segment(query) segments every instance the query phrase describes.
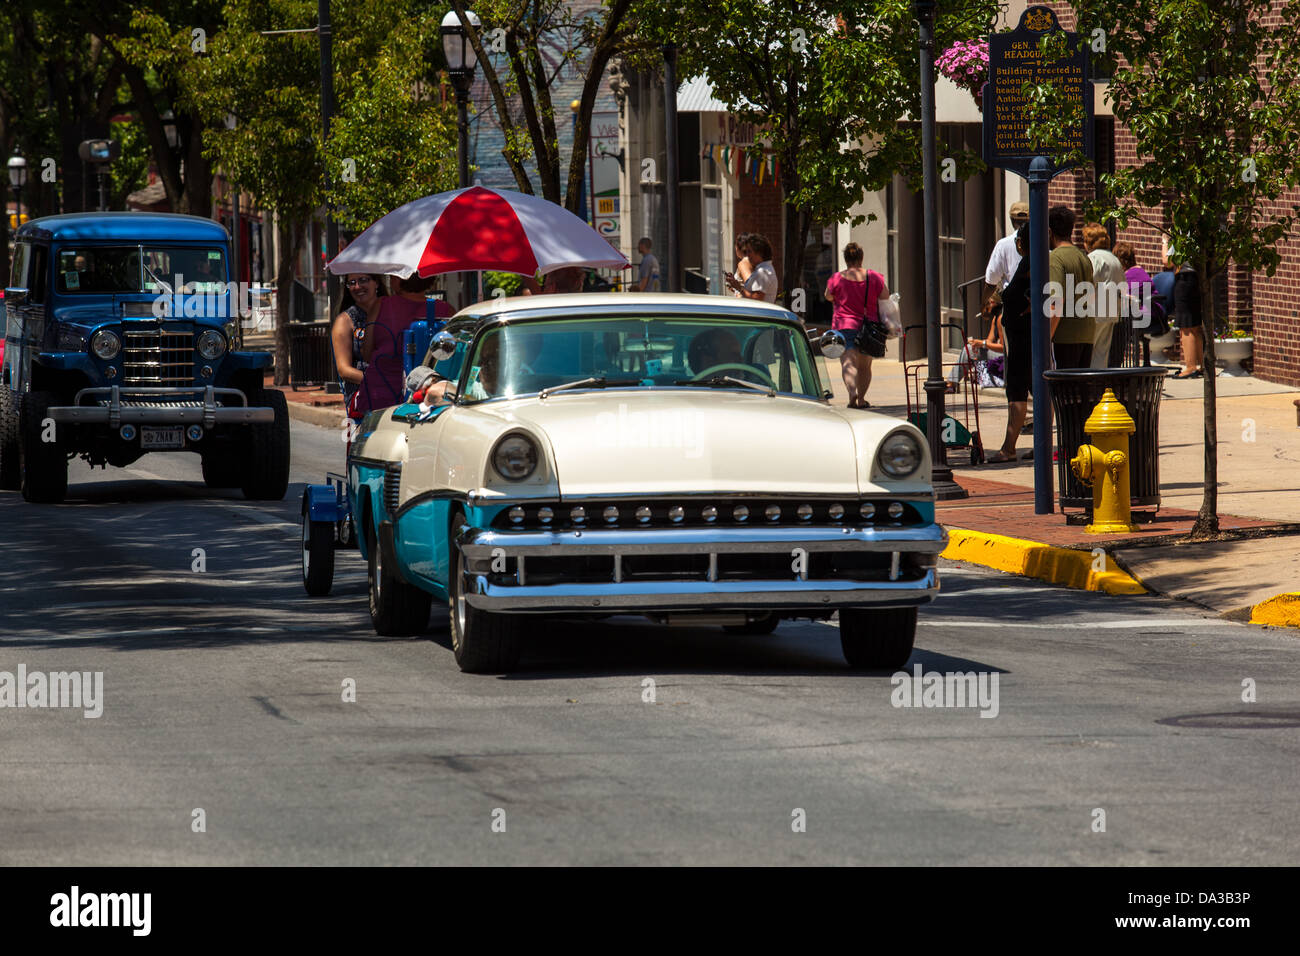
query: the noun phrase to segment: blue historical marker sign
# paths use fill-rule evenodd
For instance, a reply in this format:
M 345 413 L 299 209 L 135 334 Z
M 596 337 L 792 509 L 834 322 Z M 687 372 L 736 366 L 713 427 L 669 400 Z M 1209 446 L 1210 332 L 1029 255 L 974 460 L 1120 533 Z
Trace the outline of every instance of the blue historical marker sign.
M 1034 149 L 1029 141 L 1027 101 L 1022 91 L 1025 84 L 1051 82 L 1065 89 L 1070 100 L 1084 105 L 1086 121 L 1066 134 L 1066 148 L 1081 148 L 1088 157 L 1093 157 L 1093 90 L 1091 85 L 1088 47 L 1075 32 L 1062 30 L 1052 10 L 1044 6 L 1030 6 L 1024 12 L 1016 29 L 1007 33 L 993 34 L 989 40 L 989 76 L 983 95 L 983 158 L 988 165 L 1009 170 L 1026 177 L 1030 162 L 1044 151 Z M 1069 54 L 1063 59 L 1047 61 L 1039 51 L 1039 41 L 1046 33 L 1064 33 Z M 1053 167 L 1053 174 L 1068 167 Z

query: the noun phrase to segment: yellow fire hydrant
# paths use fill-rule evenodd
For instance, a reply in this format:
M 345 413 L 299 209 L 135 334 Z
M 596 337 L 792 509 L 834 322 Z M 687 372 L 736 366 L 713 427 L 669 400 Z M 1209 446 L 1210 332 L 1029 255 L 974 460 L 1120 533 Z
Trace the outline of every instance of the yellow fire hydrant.
M 1135 422 L 1120 402 L 1111 388 L 1107 388 L 1083 427 L 1095 444 L 1081 446 L 1076 457 L 1070 460 L 1071 469 L 1080 481 L 1093 486 L 1093 522 L 1086 527 L 1087 534 L 1103 534 L 1137 531 L 1131 520 L 1129 436 L 1136 431 Z

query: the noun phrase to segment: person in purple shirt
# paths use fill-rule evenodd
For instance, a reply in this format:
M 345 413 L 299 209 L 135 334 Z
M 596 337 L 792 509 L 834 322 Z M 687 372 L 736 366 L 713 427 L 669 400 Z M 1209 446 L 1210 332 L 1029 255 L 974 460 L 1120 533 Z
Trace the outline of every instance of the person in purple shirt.
M 403 334 L 412 323 L 426 319 L 427 314 L 426 293 L 435 285 L 436 277 L 421 278 L 414 276 L 405 279 L 394 278 L 394 294 L 384 298 L 374 322 L 367 326 L 362 344 L 362 357 L 367 366 L 355 403 L 356 414 L 361 415 L 373 409 L 386 407 L 400 403 L 404 397 Z M 447 303 L 438 301 L 435 314 L 440 318 L 449 318 L 453 312 Z
M 1129 312 L 1133 315 L 1132 326 L 1139 335 L 1153 335 L 1153 323 L 1152 308 L 1163 308 L 1154 302 L 1156 284 L 1148 272 L 1137 263 L 1135 247 L 1129 242 L 1122 241 L 1115 244 L 1114 253 L 1124 268 L 1129 292 L 1131 297 L 1130 306 L 1136 312 Z M 1146 360 L 1149 365 L 1149 356 Z

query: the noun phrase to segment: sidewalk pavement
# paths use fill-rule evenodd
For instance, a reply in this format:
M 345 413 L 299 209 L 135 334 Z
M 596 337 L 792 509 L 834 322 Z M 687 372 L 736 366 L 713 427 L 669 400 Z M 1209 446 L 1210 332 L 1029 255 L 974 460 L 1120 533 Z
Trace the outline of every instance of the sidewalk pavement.
M 967 498 L 938 502 L 938 518 L 950 531 L 949 557 L 1075 587 L 1119 593 L 1153 592 L 1180 598 L 1215 612 L 1260 623 L 1300 627 L 1300 425 L 1297 420 L 1300 390 L 1245 376 L 1218 378 L 1219 515 L 1224 541 L 1186 542 L 1202 498 L 1203 381 L 1165 382 L 1160 409 L 1161 506 L 1153 520 L 1139 523 L 1137 533 L 1121 535 L 1091 535 L 1060 513 L 1034 514 L 1032 461 L 973 467 L 954 462 L 954 478 L 970 493 Z M 903 364 L 888 358 L 875 361 L 868 397 L 873 411 L 904 418 L 907 406 Z M 979 390 L 978 424 L 987 454 L 1000 448 L 1006 429 L 1006 402 L 1002 389 Z M 822 361 L 837 403 L 846 401 L 837 363 Z M 948 411 L 974 430 L 974 413 L 967 422 L 959 396 L 949 396 Z M 1032 448 L 1032 435 L 1021 435 L 1017 449 L 1023 454 Z
M 1300 628 L 1300 424 L 1295 421 L 1299 390 L 1248 377 L 1219 377 L 1219 513 L 1225 541 L 1186 542 L 1201 501 L 1203 420 L 1200 381 L 1166 382 L 1160 408 L 1162 506 L 1152 520 L 1140 522 L 1135 534 L 1092 535 L 1060 514 L 1034 514 L 1032 463 L 953 467 L 954 477 L 969 493 L 967 498 L 938 502 L 938 518 L 951 532 L 947 557 L 1069 586 L 1118 594 L 1153 592 L 1183 599 L 1220 614 L 1267 624 Z M 319 387 L 285 388 L 290 417 L 324 427 L 343 427 L 343 397 Z M 903 364 L 887 358 L 875 361 L 868 397 L 874 412 L 904 419 L 907 408 Z M 988 453 L 999 448 L 1006 426 L 1006 401 L 1001 388 L 979 391 L 979 427 Z M 838 361 L 818 360 L 836 405 L 847 402 Z M 1033 436 L 1020 436 L 1020 451 L 1030 450 Z M 959 403 L 949 411 L 964 420 Z

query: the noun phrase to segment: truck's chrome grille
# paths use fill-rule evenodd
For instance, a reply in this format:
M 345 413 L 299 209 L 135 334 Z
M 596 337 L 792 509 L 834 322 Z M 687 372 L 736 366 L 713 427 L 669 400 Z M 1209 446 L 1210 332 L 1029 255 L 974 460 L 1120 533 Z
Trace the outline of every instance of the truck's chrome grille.
M 171 332 L 156 330 L 131 330 L 124 332 L 123 353 L 123 386 L 169 386 L 194 384 L 194 335 L 190 332 Z

